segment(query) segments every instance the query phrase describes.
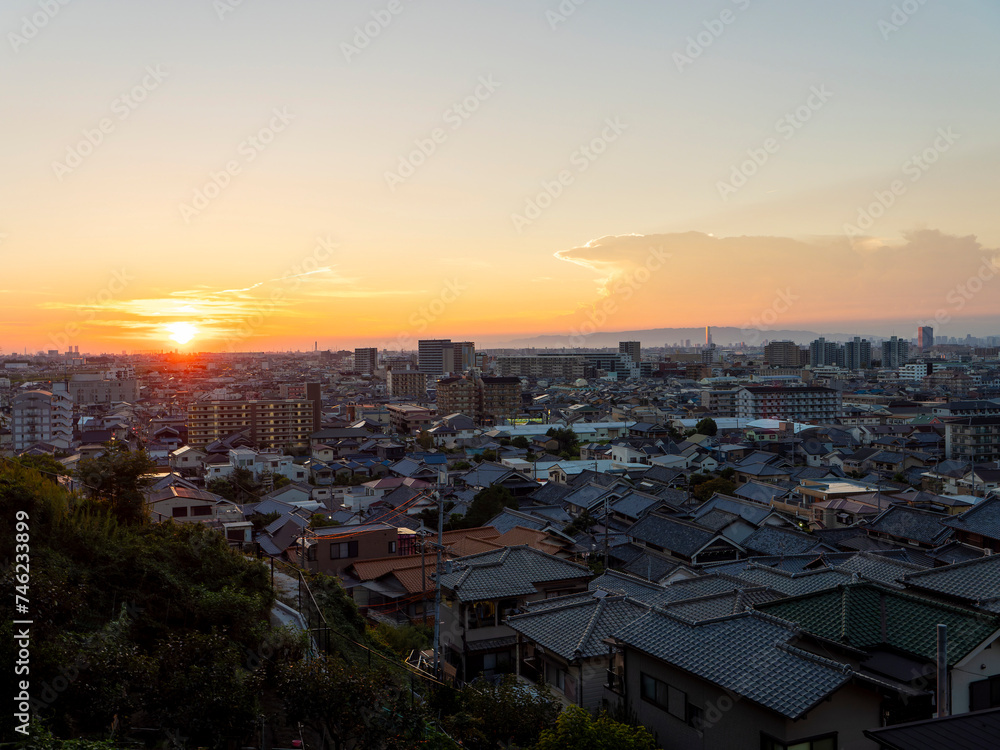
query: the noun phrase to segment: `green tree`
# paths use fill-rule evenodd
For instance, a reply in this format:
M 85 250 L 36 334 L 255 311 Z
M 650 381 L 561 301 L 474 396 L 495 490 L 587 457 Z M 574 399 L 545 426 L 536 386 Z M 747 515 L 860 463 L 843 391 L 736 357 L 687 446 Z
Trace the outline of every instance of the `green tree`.
M 70 472 L 66 468 L 61 462 L 50 456 L 46 455 L 25 455 L 14 459 L 15 461 L 26 467 L 37 470 L 44 477 L 55 482 L 59 476 L 69 476 Z
M 567 748 L 593 750 L 654 750 L 656 746 L 653 736 L 646 727 L 634 726 L 616 721 L 602 711 L 597 717 L 578 706 L 569 706 L 559 715 L 554 728 L 544 729 L 533 750 L 566 750 Z
M 701 483 L 692 489 L 692 493 L 697 500 L 702 501 L 706 501 L 716 493 L 727 495 L 731 495 L 736 488 L 736 483 L 722 478 L 716 478 Z
M 513 447 L 526 450 L 530 448 L 531 444 L 529 440 L 524 436 L 516 436 L 511 442 Z
M 252 471 L 244 467 L 235 467 L 228 477 L 212 479 L 205 488 L 209 491 L 233 502 L 243 504 L 259 500 L 263 491 L 263 485 L 255 476 Z
M 112 441 L 105 444 L 105 452 L 96 458 L 81 460 L 77 466 L 76 476 L 84 486 L 84 492 L 94 501 L 105 505 L 119 522 L 128 525 L 142 524 L 148 520 L 142 489 L 149 483 L 146 477 L 157 467 L 144 450 L 132 451 L 124 442 Z
M 718 426 L 714 419 L 709 417 L 705 417 L 698 422 L 695 427 L 695 430 L 697 434 L 705 435 L 713 438 L 718 432 Z
M 498 454 L 496 450 L 490 449 L 486 449 L 476 456 L 475 459 L 480 463 L 484 461 L 495 462 L 498 460 Z
M 505 508 L 511 508 L 516 510 L 519 506 L 517 499 L 513 496 L 507 488 L 500 485 L 495 485 L 477 492 L 464 518 L 460 528 L 474 528 L 482 525 L 498 514 Z
M 559 444 L 558 449 L 559 453 L 566 453 L 579 455 L 579 439 L 576 433 L 570 428 L 550 428 L 545 434 L 557 440 Z
M 459 699 L 462 710 L 446 720 L 446 727 L 467 747 L 481 749 L 512 746 L 525 747 L 534 743 L 545 729 L 552 726 L 559 713 L 559 704 L 546 686 L 535 688 L 518 682 L 515 676 L 508 674 L 496 682 L 480 679 L 467 684 L 461 691 Z
M 281 673 L 279 688 L 288 718 L 294 722 L 301 722 L 321 736 L 323 747 L 344 748 L 350 747 L 381 748 L 393 746 L 412 747 L 423 734 L 423 718 L 411 705 L 411 700 L 386 668 L 370 668 L 358 665 L 349 665 L 338 658 L 324 655 L 286 666 Z
M 417 444 L 424 450 L 429 450 L 434 447 L 434 438 L 426 431 L 421 431 L 416 439 Z

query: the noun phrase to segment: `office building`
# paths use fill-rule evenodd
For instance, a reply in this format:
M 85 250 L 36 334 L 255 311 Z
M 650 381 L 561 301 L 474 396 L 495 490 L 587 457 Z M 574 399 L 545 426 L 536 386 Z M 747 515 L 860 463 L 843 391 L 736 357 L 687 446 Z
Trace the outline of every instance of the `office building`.
M 454 362 L 453 358 L 452 341 L 445 339 L 438 340 L 418 340 L 418 369 L 426 375 L 439 376 L 452 371 Z
M 714 345 L 712 340 L 711 327 L 706 325 L 705 332 L 705 348 L 712 348 Z
M 377 348 L 356 348 L 354 358 L 354 367 L 355 371 L 365 374 L 372 374 L 376 371 L 378 364 L 378 352 Z
M 934 346 L 934 335 L 933 328 L 929 326 L 922 326 L 917 329 L 918 348 L 922 353 Z
M 820 337 L 809 344 L 809 363 L 811 367 L 830 366 L 844 366 L 844 352 L 843 347 L 832 341 L 826 341 L 824 337 Z

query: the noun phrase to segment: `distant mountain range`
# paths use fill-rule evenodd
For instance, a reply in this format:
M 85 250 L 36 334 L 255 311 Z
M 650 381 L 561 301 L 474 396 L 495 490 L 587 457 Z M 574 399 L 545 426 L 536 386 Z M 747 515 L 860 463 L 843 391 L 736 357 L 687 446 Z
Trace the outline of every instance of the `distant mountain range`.
M 658 328 L 654 329 L 613 332 L 596 332 L 587 336 L 564 334 L 543 335 L 506 341 L 490 348 L 596 348 L 617 347 L 620 341 L 640 341 L 643 347 L 657 347 L 678 345 L 690 339 L 692 346 L 702 346 L 705 342 L 705 328 Z M 743 342 L 751 346 L 758 346 L 767 341 L 793 341 L 803 346 L 822 336 L 831 341 L 844 341 L 853 339 L 857 334 L 833 333 L 821 333 L 799 330 L 756 330 L 731 327 L 711 327 L 713 343 L 720 346 L 732 346 Z M 883 337 L 866 337 L 877 339 Z

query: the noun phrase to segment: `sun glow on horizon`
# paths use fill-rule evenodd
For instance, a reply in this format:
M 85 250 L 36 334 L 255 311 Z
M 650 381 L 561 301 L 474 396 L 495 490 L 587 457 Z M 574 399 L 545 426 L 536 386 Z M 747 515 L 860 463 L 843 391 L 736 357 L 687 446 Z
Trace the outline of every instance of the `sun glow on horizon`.
M 170 333 L 170 339 L 181 345 L 186 344 L 192 340 L 198 333 L 198 329 L 194 325 L 185 322 L 170 323 L 165 327 Z

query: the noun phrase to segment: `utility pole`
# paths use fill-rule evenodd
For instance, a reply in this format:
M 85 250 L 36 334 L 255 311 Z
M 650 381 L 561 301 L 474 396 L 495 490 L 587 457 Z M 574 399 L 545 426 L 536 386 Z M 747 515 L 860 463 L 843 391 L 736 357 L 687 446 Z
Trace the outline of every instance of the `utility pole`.
M 440 621 L 441 599 L 442 554 L 443 546 L 443 525 L 444 501 L 440 490 L 438 496 L 439 507 L 436 570 L 435 616 L 434 631 L 434 671 L 435 677 L 440 678 Z

